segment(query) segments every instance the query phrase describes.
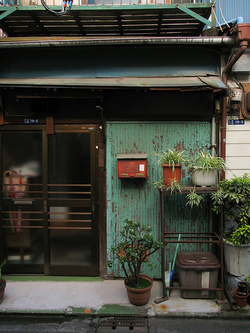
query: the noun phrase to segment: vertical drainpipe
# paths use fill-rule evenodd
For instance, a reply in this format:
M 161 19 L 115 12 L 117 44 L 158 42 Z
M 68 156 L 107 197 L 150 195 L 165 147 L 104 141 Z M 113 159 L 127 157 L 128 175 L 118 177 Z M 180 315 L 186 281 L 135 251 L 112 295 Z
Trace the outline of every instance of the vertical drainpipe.
M 226 156 L 226 125 L 227 105 L 227 97 L 223 97 L 222 113 L 221 130 L 221 156 L 224 160 Z M 222 80 L 227 86 L 227 74 L 231 69 L 232 67 L 238 60 L 246 50 L 248 46 L 248 40 L 244 40 L 240 42 L 240 48 L 233 58 L 226 66 L 222 73 Z M 225 179 L 225 174 L 223 171 L 222 178 L 223 179 Z

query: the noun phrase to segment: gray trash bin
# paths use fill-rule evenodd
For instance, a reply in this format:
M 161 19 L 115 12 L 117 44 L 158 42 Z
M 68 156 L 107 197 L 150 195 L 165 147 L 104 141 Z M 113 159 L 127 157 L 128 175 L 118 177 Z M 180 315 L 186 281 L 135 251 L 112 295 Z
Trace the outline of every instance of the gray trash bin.
M 208 288 L 217 288 L 218 271 L 220 267 L 219 261 L 215 255 L 210 252 L 179 252 L 177 255 L 177 270 L 180 287 Z M 216 298 L 216 291 L 206 290 L 181 290 L 181 296 L 184 298 Z

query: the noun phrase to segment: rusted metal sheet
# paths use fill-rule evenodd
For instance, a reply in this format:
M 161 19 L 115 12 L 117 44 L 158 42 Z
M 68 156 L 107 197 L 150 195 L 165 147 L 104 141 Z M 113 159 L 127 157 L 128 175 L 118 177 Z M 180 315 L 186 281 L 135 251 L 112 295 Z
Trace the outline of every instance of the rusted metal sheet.
M 109 251 L 111 244 L 116 244 L 124 219 L 128 218 L 153 226 L 153 233 L 156 238 L 160 239 L 160 196 L 158 191 L 155 187 L 154 183 L 162 177 L 162 171 L 157 162 L 157 157 L 150 153 L 155 152 L 160 152 L 168 147 L 170 148 L 185 149 L 188 155 L 193 155 L 197 150 L 210 146 L 211 124 L 206 122 L 109 122 L 107 124 L 107 247 Z M 202 210 L 192 210 L 186 206 L 185 196 L 176 194 L 168 196 L 166 216 L 166 231 L 189 232 L 204 232 L 208 231 L 208 220 L 209 218 L 208 209 L 205 202 Z M 137 154 L 142 153 L 148 154 L 147 164 L 148 172 L 148 180 L 138 179 L 118 179 L 117 164 L 117 154 Z M 151 259 L 156 265 L 151 273 L 147 268 L 143 272 L 154 277 L 160 278 L 160 253 L 156 253 Z M 187 185 L 191 180 L 191 176 L 188 172 L 187 166 L 184 166 L 182 176 L 182 183 Z M 167 261 L 173 258 L 174 245 L 166 247 Z M 121 269 L 117 265 L 112 273 L 118 276 L 123 276 Z M 179 250 L 192 249 L 195 245 L 186 245 L 181 244 Z
M 191 87 L 203 87 L 203 88 L 208 86 L 222 89 L 226 89 L 226 86 L 219 77 L 215 76 L 209 77 L 194 77 L 177 76 L 175 77 L 128 77 L 106 78 L 66 78 L 68 79 L 60 78 L 29 78 L 31 79 L 24 78 L 14 79 L 0 78 L 0 84 L 5 86 L 9 85 L 14 86 L 24 85 L 31 86 L 74 86 L 97 87 L 136 87 L 140 88 L 147 87 L 155 88 L 159 87 L 164 88 L 178 87 L 182 88 Z

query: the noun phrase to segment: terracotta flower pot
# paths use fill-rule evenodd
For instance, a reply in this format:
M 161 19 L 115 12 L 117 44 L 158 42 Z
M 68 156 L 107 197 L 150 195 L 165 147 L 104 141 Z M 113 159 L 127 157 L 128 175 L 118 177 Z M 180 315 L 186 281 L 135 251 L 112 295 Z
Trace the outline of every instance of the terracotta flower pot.
M 3 279 L 1 279 L 0 284 L 0 303 L 3 301 L 6 284 L 6 281 Z
M 127 294 L 130 302 L 131 302 L 131 304 L 139 306 L 147 304 L 149 300 L 151 292 L 151 289 L 153 285 L 153 279 L 148 276 L 144 275 L 140 275 L 140 277 L 145 279 L 151 282 L 151 285 L 148 287 L 144 289 L 139 289 L 131 288 L 126 285 L 127 279 L 124 280 L 124 284 L 127 290 Z
M 170 187 L 171 185 L 171 181 L 175 179 L 179 184 L 181 181 L 181 170 L 182 166 L 180 165 L 175 165 L 174 169 L 173 171 L 172 165 L 165 164 L 161 164 L 161 165 L 163 169 L 164 184 L 166 187 Z
M 246 306 L 247 302 L 247 299 L 249 295 L 249 293 L 248 291 L 246 296 L 244 296 L 238 295 L 238 289 L 234 289 L 236 290 L 233 290 L 233 294 L 236 302 L 239 307 L 243 307 Z

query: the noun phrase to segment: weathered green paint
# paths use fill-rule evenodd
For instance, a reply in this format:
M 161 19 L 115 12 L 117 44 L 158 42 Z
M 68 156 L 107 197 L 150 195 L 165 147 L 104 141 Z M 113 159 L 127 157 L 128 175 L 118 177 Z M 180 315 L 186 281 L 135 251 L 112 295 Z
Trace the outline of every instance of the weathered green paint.
M 1 14 L 0 15 L 0 21 L 11 14 L 17 10 L 17 8 L 15 7 L 9 7 L 6 11 Z
M 199 15 L 185 6 L 184 5 L 176 4 L 175 6 L 182 11 L 198 20 L 199 21 L 214 28 L 215 27 L 213 23 L 210 21 Z
M 139 10 L 148 9 L 152 10 L 157 9 L 163 9 L 161 8 L 172 10 L 176 8 L 176 4 L 147 4 L 108 4 L 84 5 L 77 4 L 74 3 L 72 7 L 71 11 L 80 11 L 78 10 L 87 11 L 105 11 L 103 10 L 115 11 L 120 9 L 124 10 L 125 9 Z M 208 2 L 204 1 L 201 3 L 183 3 L 182 6 L 188 8 L 192 9 L 201 8 L 211 8 L 212 4 Z M 20 11 L 36 11 L 40 10 L 45 11 L 45 8 L 39 4 L 34 6 L 33 5 L 27 6 L 16 6 L 14 7 Z M 61 10 L 61 5 L 51 5 L 50 8 L 54 10 Z M 5 10 L 10 7 L 0 6 L 0 12 Z
M 171 149 L 176 148 L 185 149 L 189 155 L 194 154 L 197 150 L 210 146 L 211 124 L 206 122 L 110 122 L 107 125 L 107 246 L 109 251 L 110 246 L 118 241 L 118 235 L 125 218 L 133 219 L 152 226 L 154 236 L 160 239 L 160 198 L 159 193 L 153 183 L 162 178 L 162 171 L 157 162 L 157 157 L 150 153 L 155 152 L 160 152 L 167 147 Z M 208 231 L 208 210 L 205 208 L 198 211 L 186 207 L 185 195 L 173 195 L 165 200 L 169 200 L 166 215 L 167 230 L 181 232 L 204 231 Z M 126 154 L 147 153 L 148 180 L 118 179 L 116 154 Z M 160 277 L 160 254 L 158 253 L 153 256 L 152 260 L 156 265 L 152 272 L 146 270 L 143 272 L 155 277 Z M 183 171 L 183 178 L 182 183 L 187 185 L 190 180 L 190 176 L 186 166 Z M 117 265 L 111 273 L 119 276 L 123 276 L 121 269 Z M 173 251 L 173 246 L 170 252 L 170 245 L 166 250 L 169 258 L 166 260 L 171 260 Z M 180 246 L 181 251 L 185 246 Z
M 105 316 L 136 316 L 147 317 L 148 313 L 148 309 L 147 306 L 136 306 L 113 304 L 106 304 L 96 311 L 98 315 Z

